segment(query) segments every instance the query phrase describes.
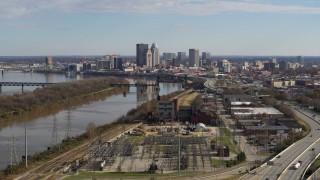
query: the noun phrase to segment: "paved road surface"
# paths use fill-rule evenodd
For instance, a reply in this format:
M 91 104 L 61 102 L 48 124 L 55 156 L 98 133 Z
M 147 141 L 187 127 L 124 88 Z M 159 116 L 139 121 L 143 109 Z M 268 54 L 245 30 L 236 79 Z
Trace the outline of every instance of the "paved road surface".
M 314 153 L 318 153 L 320 148 L 318 140 L 320 137 L 320 123 L 314 120 L 309 112 L 301 111 L 293 110 L 295 114 L 305 121 L 310 124 L 311 130 L 310 134 L 280 153 L 280 157 L 278 156 L 270 160 L 274 165 L 269 165 L 265 164 L 263 165 L 255 171 L 255 174 L 248 174 L 239 179 L 247 180 L 250 179 L 252 180 L 257 179 L 261 179 L 263 180 L 268 179 L 272 180 L 276 179 L 280 176 L 280 180 L 291 180 L 300 179 L 304 169 L 311 161 L 311 156 L 314 156 Z M 302 161 L 300 169 L 293 170 L 293 164 L 300 160 Z M 313 147 L 315 150 L 315 152 L 311 151 Z

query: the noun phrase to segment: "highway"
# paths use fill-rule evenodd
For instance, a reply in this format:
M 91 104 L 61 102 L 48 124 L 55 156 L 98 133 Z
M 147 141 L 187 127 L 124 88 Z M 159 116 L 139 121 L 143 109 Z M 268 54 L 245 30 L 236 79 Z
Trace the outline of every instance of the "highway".
M 299 148 L 303 150 L 303 151 L 291 164 L 284 170 L 279 178 L 279 179 L 283 180 L 290 179 L 301 179 L 304 172 L 308 166 L 312 161 L 320 152 L 320 126 L 319 122 L 320 118 L 316 115 L 313 121 L 313 114 L 309 112 L 305 111 L 303 111 L 304 114 L 300 113 L 298 113 L 295 109 L 296 114 L 301 118 L 308 119 L 307 123 L 309 123 L 311 127 L 311 131 L 309 136 L 303 139 L 306 139 L 301 143 L 305 143 L 306 144 Z M 293 164 L 299 162 L 297 161 L 301 161 L 301 166 L 297 169 L 292 168 Z M 297 110 L 299 111 L 302 112 L 301 110 Z
M 276 179 L 285 180 L 290 180 L 301 179 L 307 169 L 312 162 L 320 153 L 320 115 L 317 116 L 313 113 L 307 110 L 297 109 L 292 106 L 291 108 L 294 113 L 301 119 L 305 121 L 310 126 L 311 130 L 307 136 L 291 145 L 291 146 L 283 151 L 278 155 L 249 174 L 244 175 L 240 179 L 246 180 L 251 179 L 268 180 L 266 179 L 272 180 Z M 205 84 L 206 88 L 214 89 L 215 85 L 215 81 L 209 80 Z M 299 162 L 301 166 L 297 169 L 293 169 L 294 165 Z
M 248 179 L 255 180 L 253 179 L 265 180 L 267 179 L 272 180 L 276 179 L 287 180 L 291 180 L 300 179 L 306 168 L 320 151 L 320 146 L 319 142 L 320 134 L 320 130 L 319 116 L 314 121 L 313 115 L 309 112 L 302 110 L 297 110 L 292 108 L 293 112 L 299 117 L 309 124 L 311 128 L 311 132 L 307 136 L 300 140 L 295 143 L 288 148 L 283 151 L 278 155 L 272 159 L 267 163 L 264 164 L 253 172 L 242 177 L 240 179 L 246 180 Z M 301 161 L 301 166 L 297 169 L 292 168 L 296 162 Z

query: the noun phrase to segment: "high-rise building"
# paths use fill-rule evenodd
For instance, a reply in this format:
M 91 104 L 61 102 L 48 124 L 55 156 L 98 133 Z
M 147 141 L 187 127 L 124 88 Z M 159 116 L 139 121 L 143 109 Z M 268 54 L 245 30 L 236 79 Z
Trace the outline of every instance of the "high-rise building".
M 153 61 L 151 49 L 148 49 L 147 53 L 146 54 L 146 66 L 149 67 L 153 67 Z
M 166 52 L 164 53 L 163 54 L 163 60 L 165 61 L 170 60 L 171 61 L 176 57 L 175 53 L 172 53 Z
M 187 52 L 178 52 L 177 62 L 181 64 L 184 64 L 185 66 L 186 62 L 186 58 L 187 60 L 186 53 Z
M 222 59 L 224 60 L 219 60 L 217 63 L 217 67 L 219 68 L 219 72 L 224 72 L 228 73 L 231 72 L 231 63 L 226 59 Z
M 117 55 L 107 55 L 109 60 L 110 60 L 110 69 L 116 69 L 116 61 L 118 57 Z
M 299 64 L 304 64 L 304 57 L 302 56 L 297 56 L 297 60 Z
M 202 62 L 201 66 L 204 65 L 210 65 L 211 63 L 211 59 L 210 61 L 211 56 L 210 52 L 202 52 L 202 56 L 201 61 Z
M 211 56 L 210 52 L 202 52 L 202 60 L 209 60 Z
M 199 63 L 200 60 L 199 55 L 199 49 L 189 49 L 189 66 L 192 67 L 199 67 L 200 64 Z
M 271 62 L 267 63 L 264 63 L 264 70 L 273 72 L 275 70 L 276 64 Z
M 151 47 L 152 59 L 152 67 L 153 67 L 160 64 L 160 58 L 159 49 L 157 45 L 158 44 L 153 43 Z
M 282 71 L 287 71 L 289 68 L 289 63 L 285 61 L 281 61 L 279 64 L 279 69 Z
M 122 71 L 123 69 L 123 62 L 122 58 L 118 57 L 117 56 L 115 63 L 114 69 L 118 69 Z
M 141 44 L 136 44 L 136 60 L 137 66 L 143 67 L 142 66 L 146 65 L 146 59 L 148 48 L 148 44 L 147 44 L 139 43 Z

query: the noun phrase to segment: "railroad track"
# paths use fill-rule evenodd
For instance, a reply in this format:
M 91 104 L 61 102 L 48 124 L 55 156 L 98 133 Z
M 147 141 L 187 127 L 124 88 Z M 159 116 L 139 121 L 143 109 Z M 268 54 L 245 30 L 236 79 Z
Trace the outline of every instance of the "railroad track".
M 23 175 L 16 179 L 19 180 L 24 180 L 45 179 L 50 179 L 54 178 L 55 180 L 54 176 L 61 172 L 66 164 L 69 164 L 79 158 L 79 155 L 83 157 L 85 155 L 91 151 L 89 150 L 93 147 L 92 145 L 100 140 L 103 140 L 108 141 L 133 128 L 138 126 L 139 124 L 128 124 L 124 126 L 121 124 L 117 125 L 117 126 L 106 132 L 99 137 L 97 137 L 91 141 L 86 142 L 75 148 L 49 161 L 35 168 Z

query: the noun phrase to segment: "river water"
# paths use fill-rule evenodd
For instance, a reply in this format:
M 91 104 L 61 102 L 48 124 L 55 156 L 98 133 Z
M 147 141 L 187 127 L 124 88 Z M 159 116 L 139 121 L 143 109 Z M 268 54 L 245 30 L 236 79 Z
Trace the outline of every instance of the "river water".
M 131 109 L 136 107 L 146 101 L 156 97 L 156 92 L 150 87 L 143 92 L 135 87 L 131 87 L 125 98 L 122 93 L 118 95 L 114 95 L 106 98 L 83 105 L 80 105 L 67 110 L 63 110 L 53 115 L 49 115 L 44 117 L 33 119 L 26 122 L 28 145 L 28 155 L 46 150 L 52 143 L 57 141 L 60 142 L 68 136 L 75 136 L 84 133 L 87 126 L 91 121 L 97 125 L 107 124 L 126 114 Z M 24 121 L 14 123 L 9 126 L 0 129 L 0 169 L 5 168 L 10 162 L 14 162 L 16 156 L 20 162 L 22 156 L 24 153 L 25 125 Z M 73 77 L 69 77 L 62 74 L 49 74 L 35 73 L 13 72 L 6 72 L 2 75 L 0 75 L 0 81 L 29 82 L 50 82 L 54 83 L 72 81 L 84 78 L 80 75 Z M 181 85 L 173 83 L 160 83 L 160 95 L 164 95 L 181 89 Z M 21 93 L 21 87 L 2 87 L 2 95 L 10 95 L 16 93 Z M 24 87 L 24 91 L 31 91 L 38 87 Z M 53 132 L 57 132 L 57 138 L 53 138 Z M 137 80 L 131 79 L 127 79 L 131 82 L 135 82 Z M 55 126 L 57 130 L 53 130 Z

